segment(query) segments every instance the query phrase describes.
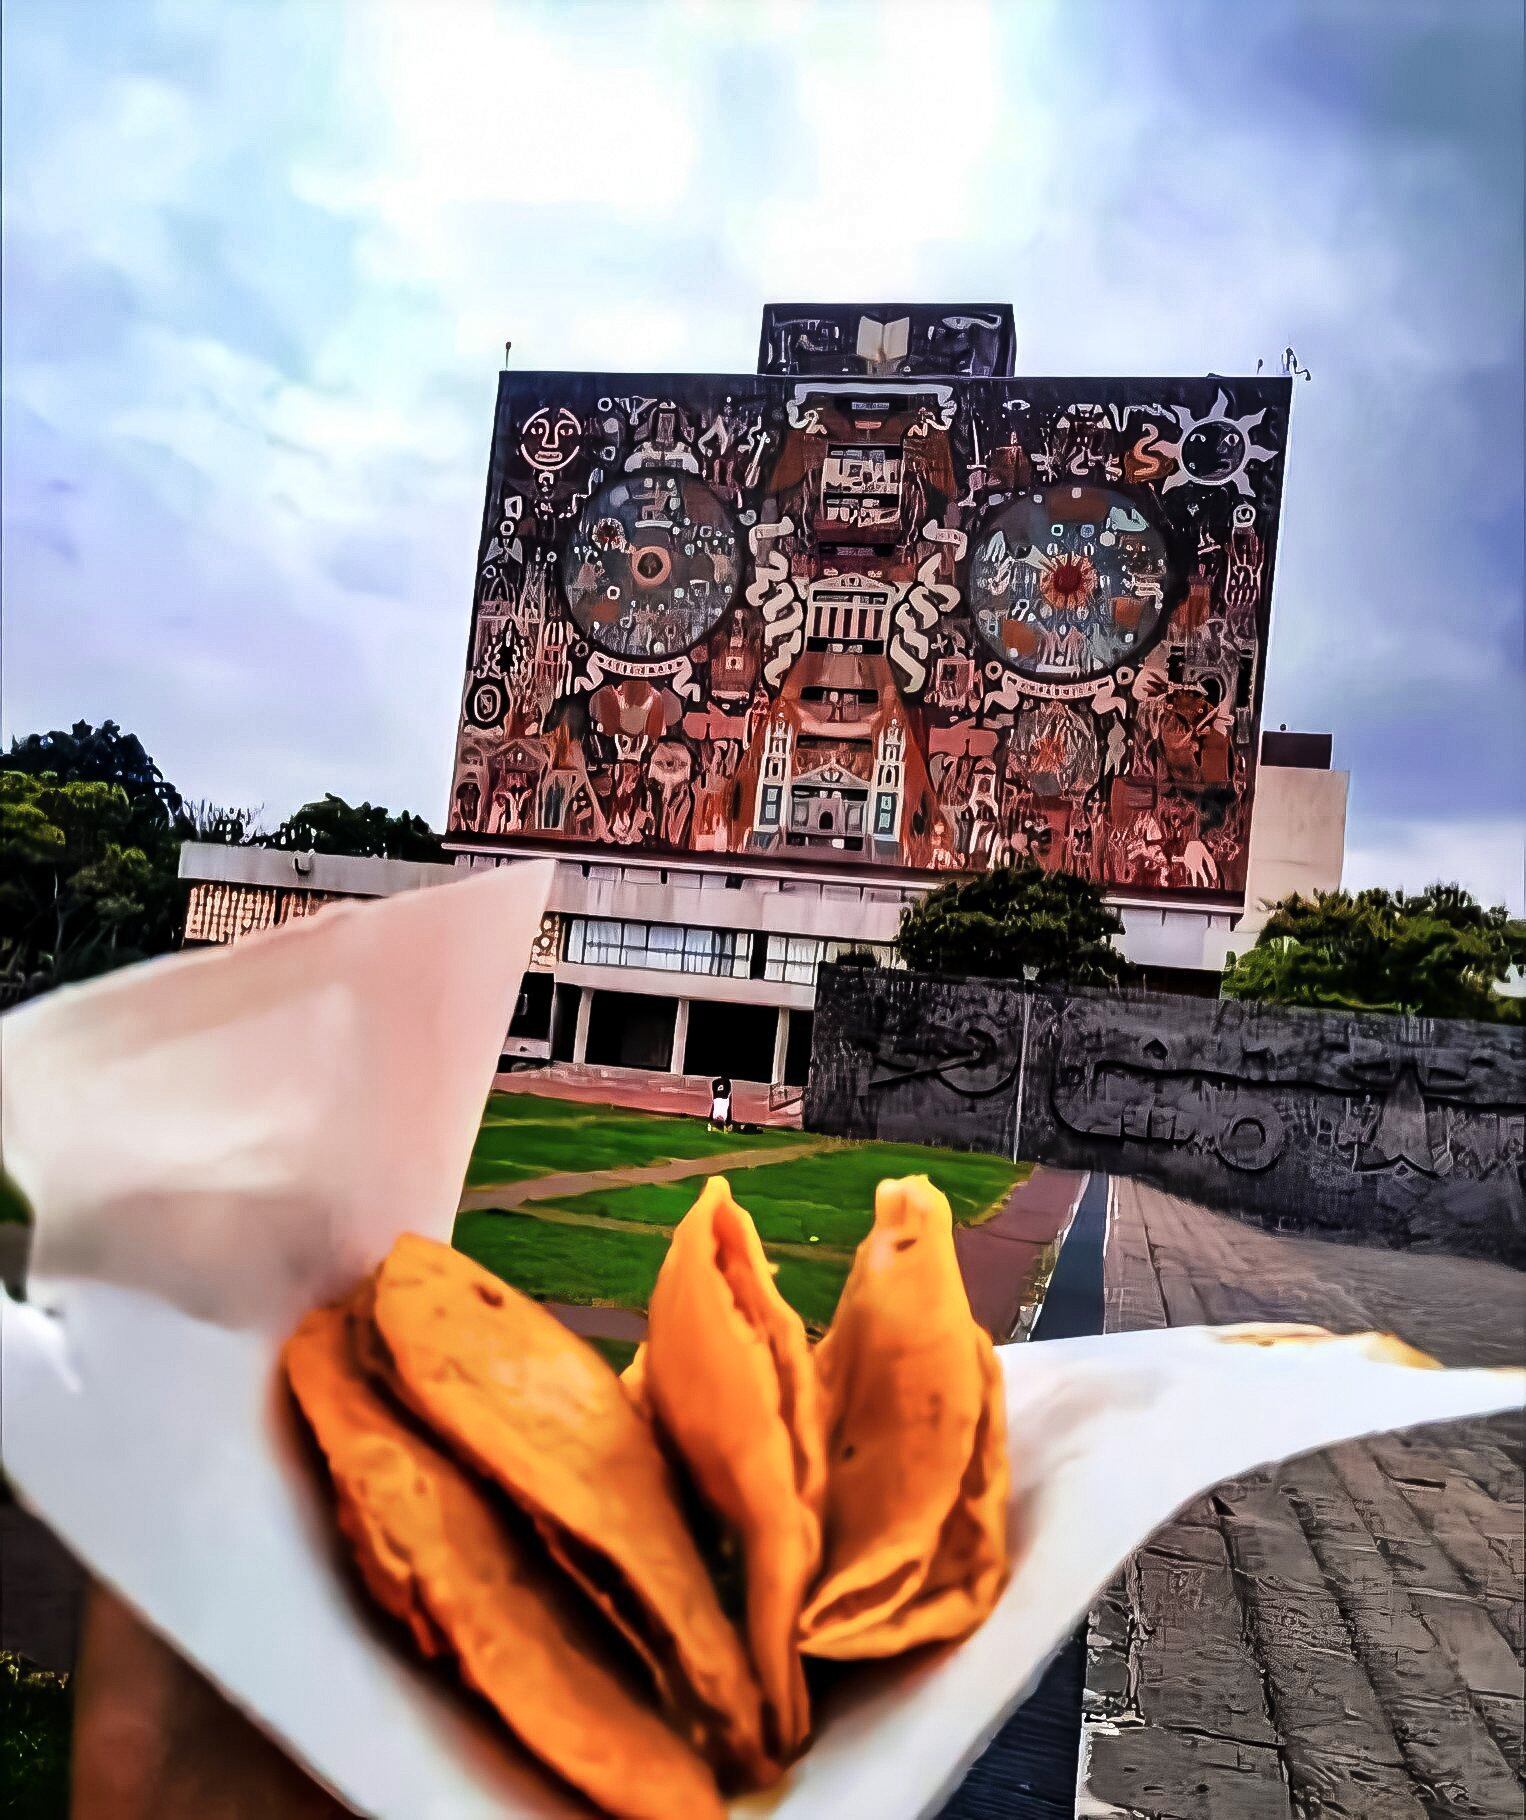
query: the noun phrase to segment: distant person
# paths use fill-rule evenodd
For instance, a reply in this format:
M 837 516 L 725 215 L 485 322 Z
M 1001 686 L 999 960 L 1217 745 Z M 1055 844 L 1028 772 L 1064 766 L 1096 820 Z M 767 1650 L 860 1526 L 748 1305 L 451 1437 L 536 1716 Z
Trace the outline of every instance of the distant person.
M 721 1075 L 714 1078 L 711 1083 L 712 1095 L 709 1123 L 711 1129 L 729 1130 L 731 1126 L 732 1083 L 728 1077 Z

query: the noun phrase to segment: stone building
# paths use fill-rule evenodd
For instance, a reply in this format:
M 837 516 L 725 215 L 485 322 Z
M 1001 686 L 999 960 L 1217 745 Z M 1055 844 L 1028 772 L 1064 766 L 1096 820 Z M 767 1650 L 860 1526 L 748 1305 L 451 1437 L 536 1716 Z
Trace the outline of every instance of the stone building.
M 1025 858 L 1095 879 L 1123 917 L 1123 948 L 1149 984 L 1212 992 L 1227 953 L 1252 937 L 1262 900 L 1340 881 L 1347 779 L 1330 768 L 1329 738 L 1259 731 L 1290 389 L 1286 378 L 1027 380 L 1014 377 L 1006 306 L 768 306 L 757 374 L 692 376 L 504 372 L 500 377 L 446 838 L 458 868 L 557 858 L 549 917 L 508 1050 L 526 1059 L 799 1085 L 806 1075 L 817 967 L 852 948 L 888 962 L 903 909 L 939 878 Z M 191 939 L 219 939 L 341 888 L 283 855 L 187 849 Z M 358 895 L 424 882 L 382 862 L 349 862 Z

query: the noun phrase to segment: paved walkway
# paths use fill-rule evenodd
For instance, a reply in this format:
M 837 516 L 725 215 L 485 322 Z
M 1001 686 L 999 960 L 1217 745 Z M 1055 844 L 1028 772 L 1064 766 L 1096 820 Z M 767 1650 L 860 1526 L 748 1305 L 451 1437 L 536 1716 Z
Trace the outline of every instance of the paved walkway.
M 1073 1210 L 1086 1177 L 1073 1172 L 1036 1166 L 1029 1177 L 1016 1185 L 1000 1210 L 978 1223 L 955 1227 L 955 1249 L 974 1316 L 999 1343 L 1014 1337 L 1033 1316 L 1035 1292 L 1040 1290 L 1053 1263 L 1055 1246 Z
M 1217 1488 L 1138 1553 L 1092 1614 L 1077 1811 L 1096 1820 L 1303 1820 L 1518 1820 L 1522 1813 L 1523 1633 L 1526 1515 L 1521 1419 L 1501 1418 L 1423 1428 L 1338 1447 Z M 1499 1365 L 1526 1358 L 1526 1277 L 1499 1265 L 1427 1254 L 1381 1251 L 1262 1232 L 1157 1191 L 1118 1180 L 1104 1286 L 1108 1329 L 1266 1319 L 1392 1330 L 1451 1365 Z
M 583 1305 L 557 1301 L 549 1301 L 542 1304 L 572 1331 L 584 1337 L 639 1341 L 645 1339 L 647 1323 L 645 1313 L 618 1307 Z
M 671 1182 L 795 1160 L 833 1147 L 836 1140 L 816 1136 L 792 1145 L 776 1144 L 647 1165 L 619 1166 L 602 1170 L 553 1174 L 464 1192 L 460 1209 L 510 1210 L 531 1202 L 574 1197 L 601 1189 Z M 632 1222 L 589 1219 L 585 1223 L 631 1226 Z

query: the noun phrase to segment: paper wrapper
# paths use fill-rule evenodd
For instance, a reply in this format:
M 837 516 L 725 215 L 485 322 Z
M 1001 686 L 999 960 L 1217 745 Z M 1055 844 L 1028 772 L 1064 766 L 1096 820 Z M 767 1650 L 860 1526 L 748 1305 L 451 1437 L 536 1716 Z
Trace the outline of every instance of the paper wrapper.
M 304 1310 L 347 1289 L 405 1229 L 448 1237 L 473 1135 L 549 887 L 550 865 L 527 865 L 363 908 L 343 908 L 233 948 L 158 962 L 20 1009 L 2 1023 L 5 1161 L 38 1218 L 27 1305 L 4 1305 L 4 1464 L 17 1491 L 82 1560 L 343 1801 L 361 1813 L 412 1820 L 581 1815 L 468 1699 L 412 1663 L 403 1641 L 357 1597 L 277 1373 L 278 1346 Z M 824 1705 L 817 1742 L 777 1790 L 735 1803 L 738 1816 L 930 1815 L 1125 1558 L 1181 1506 L 1227 1476 L 1370 1431 L 1497 1411 L 1522 1401 L 1523 1373 L 1416 1369 L 1419 1356 L 1370 1336 L 1331 1341 L 1308 1329 L 1178 1329 L 1004 1348 L 1013 1477 L 1014 1578 L 992 1618 L 963 1645 L 859 1672 Z

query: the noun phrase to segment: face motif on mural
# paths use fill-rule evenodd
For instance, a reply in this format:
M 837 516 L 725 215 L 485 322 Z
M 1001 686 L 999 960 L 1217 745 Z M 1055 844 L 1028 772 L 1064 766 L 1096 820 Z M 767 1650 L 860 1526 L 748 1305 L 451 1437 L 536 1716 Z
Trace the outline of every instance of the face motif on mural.
M 976 625 L 989 646 L 1021 676 L 1038 681 L 1067 683 L 1102 678 L 1123 663 L 1134 663 L 1155 634 L 1166 610 L 1170 569 L 1164 537 L 1132 499 L 1105 487 L 1067 485 L 1026 493 L 1000 509 L 980 534 L 970 564 L 970 594 Z
M 582 427 L 578 416 L 566 406 L 554 410 L 544 406 L 527 417 L 521 429 L 520 448 L 525 461 L 539 472 L 552 475 L 567 467 L 576 455 Z
M 623 477 L 602 489 L 588 504 L 563 559 L 566 596 L 573 618 L 596 647 L 613 655 L 641 660 L 661 659 L 685 653 L 707 636 L 731 606 L 739 579 L 738 538 L 730 514 L 709 486 L 687 474 L 648 469 Z

